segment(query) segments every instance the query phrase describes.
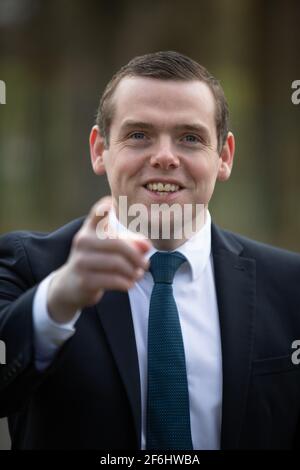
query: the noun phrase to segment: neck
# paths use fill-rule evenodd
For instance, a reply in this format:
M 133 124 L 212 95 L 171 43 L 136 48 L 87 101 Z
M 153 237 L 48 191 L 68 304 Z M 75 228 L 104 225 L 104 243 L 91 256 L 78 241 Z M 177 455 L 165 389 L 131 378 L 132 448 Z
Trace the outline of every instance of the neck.
M 173 218 L 167 227 L 163 225 L 163 222 L 161 218 L 156 220 L 150 219 L 152 222 L 139 217 L 129 217 L 125 219 L 119 217 L 118 207 L 114 207 L 114 213 L 117 221 L 124 230 L 128 230 L 133 233 L 141 234 L 151 241 L 153 245 L 157 250 L 166 251 L 171 251 L 177 248 L 183 244 L 189 239 L 203 228 L 207 219 L 208 210 L 208 205 L 203 205 L 200 211 L 190 219 L 186 218 L 183 222 L 181 218 Z M 163 226 L 166 230 L 164 233 Z M 180 221 L 176 225 L 176 221 Z
M 159 251 L 172 251 L 176 249 L 188 240 L 185 238 L 183 239 L 155 239 L 151 240 L 154 247 Z

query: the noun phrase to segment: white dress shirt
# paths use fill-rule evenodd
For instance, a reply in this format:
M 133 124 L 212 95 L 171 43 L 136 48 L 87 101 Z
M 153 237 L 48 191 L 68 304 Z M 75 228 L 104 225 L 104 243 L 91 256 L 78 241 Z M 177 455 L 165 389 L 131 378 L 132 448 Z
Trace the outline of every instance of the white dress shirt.
M 183 263 L 174 275 L 173 291 L 178 310 L 183 339 L 186 361 L 190 409 L 191 432 L 194 449 L 220 449 L 222 401 L 222 360 L 220 330 L 211 251 L 211 217 L 207 210 L 206 222 L 200 230 L 175 250 L 183 254 L 189 263 Z M 142 422 L 141 448 L 145 450 L 146 440 L 147 363 L 148 318 L 151 294 L 154 282 L 150 272 L 146 272 L 144 276 L 128 291 L 133 321 L 138 357 L 141 390 Z M 74 325 L 80 314 L 78 311 L 73 320 L 66 324 L 57 324 L 49 317 L 46 305 L 47 289 L 53 273 L 38 286 L 33 305 L 33 314 L 35 331 L 36 365 L 41 370 L 49 365 L 58 349 L 76 330 Z M 108 222 L 123 233 L 127 230 L 116 218 L 115 213 L 111 210 Z M 144 256 L 148 259 L 157 251 L 153 246 Z

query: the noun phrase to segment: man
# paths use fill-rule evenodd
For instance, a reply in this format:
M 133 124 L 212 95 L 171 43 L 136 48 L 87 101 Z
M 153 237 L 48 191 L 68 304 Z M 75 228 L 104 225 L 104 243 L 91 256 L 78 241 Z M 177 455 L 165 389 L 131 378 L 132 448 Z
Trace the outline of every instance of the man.
M 298 255 L 261 244 L 222 230 L 211 223 L 208 207 L 216 181 L 228 181 L 233 164 L 234 136 L 228 129 L 228 108 L 221 86 L 204 67 L 177 52 L 159 52 L 135 58 L 115 75 L 107 86 L 100 103 L 96 124 L 90 133 L 90 149 L 93 168 L 97 175 L 107 174 L 112 198 L 94 206 L 85 220 L 76 220 L 50 234 L 18 232 L 2 236 L 0 244 L 0 335 L 7 345 L 7 365 L 1 371 L 1 416 L 8 416 L 13 448 L 24 449 L 189 449 L 292 448 L 300 445 L 300 368 L 291 360 L 293 340 L 300 338 L 300 298 L 298 287 L 300 260 Z M 170 237 L 152 236 L 152 205 L 162 204 L 193 208 L 188 222 L 201 222 L 193 234 L 176 237 L 177 216 L 170 217 Z M 147 210 L 140 219 L 146 230 L 132 230 L 133 214 L 130 210 L 137 203 Z M 125 224 L 120 201 L 126 195 L 128 218 Z M 164 220 L 161 213 L 158 224 L 161 230 Z

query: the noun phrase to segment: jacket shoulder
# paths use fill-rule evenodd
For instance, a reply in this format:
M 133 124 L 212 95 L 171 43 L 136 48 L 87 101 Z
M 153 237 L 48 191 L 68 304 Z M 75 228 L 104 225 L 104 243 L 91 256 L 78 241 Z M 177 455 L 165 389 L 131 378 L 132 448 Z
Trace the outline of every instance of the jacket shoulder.
M 293 271 L 299 278 L 300 274 L 300 254 L 289 250 L 251 239 L 243 235 L 230 231 L 222 229 L 215 229 L 220 231 L 221 235 L 228 245 L 238 247 L 239 254 L 247 258 L 255 259 L 258 266 L 263 266 L 268 267 L 275 272 L 283 274 Z
M 37 281 L 43 278 L 49 273 L 61 266 L 66 260 L 68 256 L 73 238 L 83 223 L 85 217 L 81 217 L 72 221 L 61 227 L 51 232 L 23 231 L 14 231 L 0 236 L 0 258 L 1 262 L 12 267 L 23 262 L 30 266 L 32 277 Z
M 300 258 L 300 254 L 284 248 L 279 247 L 269 244 L 255 240 L 243 235 L 233 232 L 226 230 L 222 230 L 227 236 L 232 238 L 236 240 L 243 246 L 245 251 L 253 253 L 258 253 L 262 254 L 267 253 L 268 255 L 272 255 L 282 257 L 289 257 L 298 259 L 299 262 Z

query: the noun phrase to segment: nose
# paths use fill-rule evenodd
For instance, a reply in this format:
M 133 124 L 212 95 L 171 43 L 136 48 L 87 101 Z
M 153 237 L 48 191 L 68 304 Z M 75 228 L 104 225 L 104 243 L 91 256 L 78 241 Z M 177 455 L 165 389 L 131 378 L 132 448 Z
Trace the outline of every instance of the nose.
M 173 148 L 172 147 L 172 142 L 166 139 L 158 143 L 158 146 L 151 158 L 150 163 L 155 168 L 160 168 L 166 170 L 176 168 L 180 165 L 180 161 Z

